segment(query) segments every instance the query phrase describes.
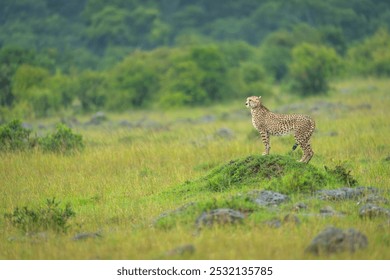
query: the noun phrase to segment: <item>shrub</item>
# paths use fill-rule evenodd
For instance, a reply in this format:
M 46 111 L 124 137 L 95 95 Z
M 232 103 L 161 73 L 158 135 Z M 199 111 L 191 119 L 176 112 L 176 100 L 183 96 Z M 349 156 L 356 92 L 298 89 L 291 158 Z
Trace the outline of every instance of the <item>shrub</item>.
M 327 92 L 328 88 L 329 79 L 337 73 L 339 68 L 341 65 L 340 60 L 334 49 L 327 47 L 303 43 L 294 48 L 292 52 L 292 61 L 289 67 L 289 76 L 292 83 L 291 88 L 294 92 L 298 92 L 303 95 L 307 95 L 325 93 Z
M 0 151 L 9 151 L 24 150 L 35 146 L 36 139 L 30 138 L 31 130 L 23 127 L 21 120 L 13 120 L 7 124 L 0 126 Z
M 108 90 L 108 86 L 107 82 L 106 77 L 103 73 L 94 72 L 90 71 L 86 71 L 82 73 L 73 87 L 73 94 L 78 97 L 81 103 L 82 109 L 85 111 L 91 111 L 100 109 L 104 107 L 107 98 L 106 93 Z
M 379 77 L 390 77 L 390 35 L 387 30 L 383 29 L 379 29 L 373 36 L 368 38 L 361 43 L 349 49 L 348 54 L 348 63 L 349 71 L 354 74 L 371 75 Z
M 350 187 L 355 186 L 356 186 L 358 182 L 357 181 L 351 174 L 351 170 L 347 170 L 345 166 L 340 164 L 341 165 L 337 165 L 333 168 L 330 168 L 326 166 L 325 165 L 325 170 L 330 174 L 332 175 L 342 182 L 346 184 Z
M 80 151 L 84 149 L 84 145 L 83 140 L 81 135 L 73 133 L 73 131 L 64 124 L 58 124 L 56 132 L 53 133 L 39 139 L 39 143 L 41 148 L 45 151 L 49 152 L 53 152 L 65 154 L 71 153 L 76 151 Z
M 65 232 L 69 229 L 68 220 L 76 215 L 72 208 L 70 204 L 67 204 L 64 209 L 60 207 L 60 203 L 54 199 L 47 199 L 45 205 L 40 207 L 36 209 L 29 209 L 26 205 L 22 208 L 16 207 L 12 213 L 6 213 L 5 218 L 14 226 L 20 229 L 26 233 L 33 233 L 42 230 L 53 230 L 57 232 Z

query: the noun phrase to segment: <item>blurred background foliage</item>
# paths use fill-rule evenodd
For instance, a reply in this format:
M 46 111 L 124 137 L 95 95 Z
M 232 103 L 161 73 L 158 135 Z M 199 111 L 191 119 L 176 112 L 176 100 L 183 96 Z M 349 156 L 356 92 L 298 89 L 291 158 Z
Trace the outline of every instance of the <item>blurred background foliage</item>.
M 0 123 L 15 117 L 46 117 L 62 111 L 85 112 L 100 110 L 124 111 L 132 108 L 155 107 L 168 108 L 182 106 L 200 106 L 247 96 L 272 94 L 272 84 L 282 84 L 292 92 L 303 96 L 327 93 L 330 79 L 347 77 L 352 75 L 390 77 L 390 0 L 206 0 L 35 0 L 2 0 L 0 7 Z

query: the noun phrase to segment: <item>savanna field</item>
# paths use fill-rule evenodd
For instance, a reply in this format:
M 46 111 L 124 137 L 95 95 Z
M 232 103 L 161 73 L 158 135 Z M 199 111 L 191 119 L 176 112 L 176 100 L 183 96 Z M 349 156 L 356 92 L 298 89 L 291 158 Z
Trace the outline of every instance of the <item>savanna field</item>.
M 390 198 L 390 120 L 390 81 L 385 79 L 357 79 L 332 83 L 329 94 L 301 100 L 276 88 L 274 97 L 263 96 L 263 103 L 272 111 L 309 114 L 316 120 L 317 128 L 311 142 L 315 154 L 308 166 L 294 162 L 301 157 L 301 150 L 290 151 L 294 141 L 293 136 L 271 137 L 271 154 L 268 160 L 280 160 L 287 171 L 279 173 L 279 168 L 268 170 L 263 163 L 252 173 L 243 170 L 236 174 L 222 171 L 232 165 L 253 160 L 262 161 L 263 146 L 252 125 L 249 111 L 245 107 L 245 97 L 228 103 L 201 108 L 174 109 L 165 111 L 155 109 L 131 111 L 121 114 L 105 113 L 105 119 L 97 124 L 86 124 L 92 117 L 88 115 L 64 118 L 74 132 L 82 135 L 85 146 L 83 151 L 67 155 L 45 152 L 38 148 L 27 151 L 1 153 L 0 170 L 0 259 L 305 259 L 390 259 L 390 231 L 388 214 L 369 218 L 360 217 L 359 210 L 364 204 L 364 196 L 338 201 L 318 199 L 316 192 L 322 189 L 334 189 L 342 187 L 376 187 L 381 200 L 375 204 L 388 209 Z M 316 235 L 331 225 L 345 230 L 352 228 L 367 236 L 368 245 L 364 248 L 349 252 L 311 254 L 305 250 Z M 19 226 L 26 221 L 13 222 L 9 217 L 25 207 L 31 211 L 53 207 L 65 212 L 68 204 L 68 218 L 58 231 L 52 227 L 38 227 L 33 231 Z M 245 217 L 240 223 L 198 227 L 197 218 L 202 214 L 217 208 L 228 208 L 243 212 Z M 287 194 L 290 200 L 275 207 L 256 206 L 246 197 L 248 193 L 265 189 Z M 35 135 L 42 135 L 53 129 L 59 118 L 29 120 Z M 327 179 L 328 171 L 338 167 L 343 166 L 345 180 Z M 270 226 L 270 220 L 282 220 L 281 227 Z M 321 215 L 324 209 L 333 209 L 336 215 Z M 288 214 L 294 217 L 295 222 L 283 222 Z M 306 204 L 305 208 L 297 211 L 297 203 Z

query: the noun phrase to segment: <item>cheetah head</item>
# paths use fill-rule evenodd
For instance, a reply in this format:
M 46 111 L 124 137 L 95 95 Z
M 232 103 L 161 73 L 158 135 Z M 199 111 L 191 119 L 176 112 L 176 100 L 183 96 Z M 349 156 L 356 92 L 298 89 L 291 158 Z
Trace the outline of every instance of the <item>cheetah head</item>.
M 248 97 L 246 101 L 246 107 L 249 108 L 255 108 L 260 106 L 261 104 L 261 96 L 250 96 L 252 97 Z

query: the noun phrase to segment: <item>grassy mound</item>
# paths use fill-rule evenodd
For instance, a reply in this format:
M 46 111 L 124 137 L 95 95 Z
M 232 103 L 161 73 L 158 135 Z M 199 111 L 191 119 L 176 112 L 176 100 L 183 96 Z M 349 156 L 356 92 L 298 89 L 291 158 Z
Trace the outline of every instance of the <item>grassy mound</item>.
M 285 194 L 300 193 L 312 193 L 326 186 L 331 187 L 337 187 L 350 184 L 351 178 L 350 172 L 347 172 L 345 168 L 341 166 L 337 166 L 333 169 L 329 168 L 320 169 L 312 165 L 300 163 L 293 158 L 288 156 L 276 155 L 263 156 L 257 155 L 252 155 L 244 158 L 233 160 L 214 169 L 208 174 L 201 178 L 188 182 L 178 187 L 176 191 L 190 192 L 195 191 L 224 192 L 229 190 L 250 187 L 277 191 Z
M 357 182 L 345 168 L 339 165 L 334 168 L 327 167 L 320 169 L 312 165 L 300 163 L 290 156 L 273 155 L 265 156 L 254 155 L 230 161 L 215 168 L 208 174 L 196 180 L 187 182 L 164 194 L 171 199 L 179 199 L 190 198 L 192 202 L 168 213 L 165 213 L 157 219 L 155 225 L 160 228 L 170 228 L 179 224 L 193 225 L 197 216 L 204 212 L 219 208 L 229 208 L 251 215 L 255 219 L 263 220 L 272 217 L 272 213 L 268 211 L 257 211 L 264 208 L 256 203 L 253 198 L 253 190 L 270 190 L 288 195 L 302 194 L 298 196 L 303 198 L 323 188 L 336 188 Z

